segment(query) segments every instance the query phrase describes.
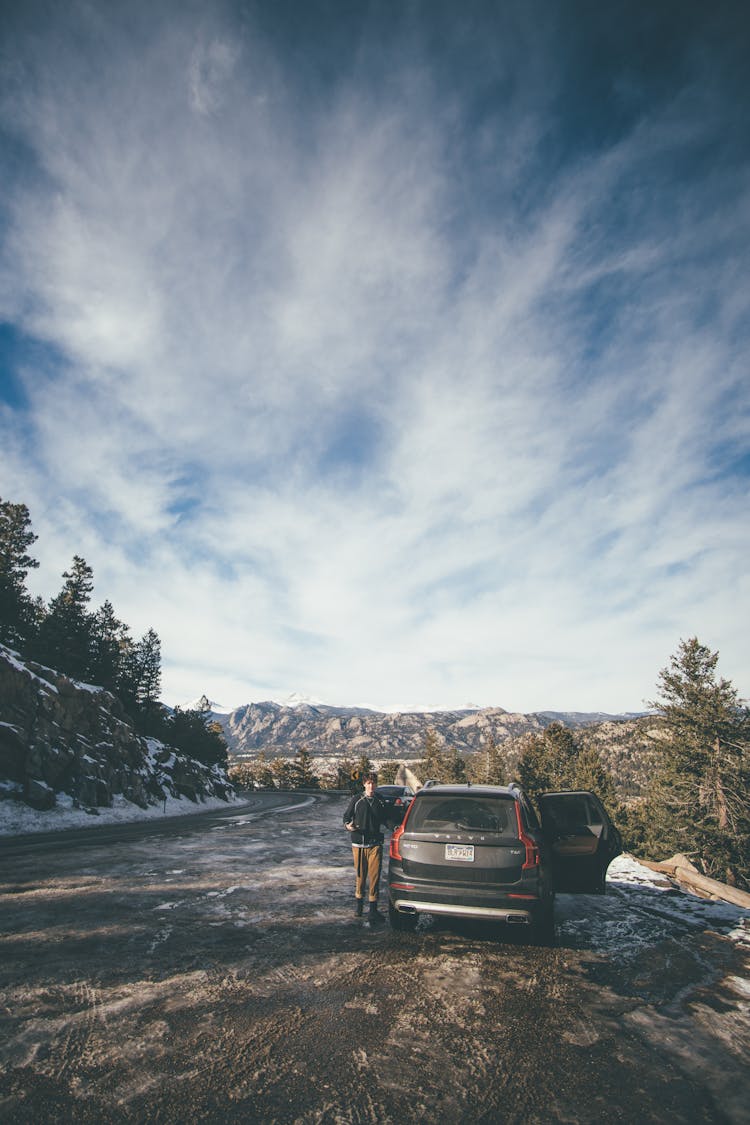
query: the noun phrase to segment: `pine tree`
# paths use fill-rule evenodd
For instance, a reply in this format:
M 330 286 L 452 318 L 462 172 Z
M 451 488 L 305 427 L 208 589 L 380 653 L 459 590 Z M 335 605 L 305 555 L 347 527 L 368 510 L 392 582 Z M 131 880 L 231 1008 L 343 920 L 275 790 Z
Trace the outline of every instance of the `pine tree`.
M 390 760 L 381 763 L 378 769 L 378 781 L 379 785 L 394 784 L 398 771 L 400 767 L 397 761 Z
M 290 768 L 290 777 L 293 788 L 304 789 L 316 789 L 320 788 L 319 780 L 313 768 L 313 761 L 306 747 L 302 746 L 297 752 Z
M 183 710 L 177 706 L 169 718 L 163 720 L 163 733 L 159 734 L 168 743 L 174 746 L 190 757 L 209 766 L 218 765 L 226 767 L 228 759 L 228 749 L 221 725 L 212 719 L 210 705 L 202 708 Z
M 336 769 L 335 788 L 340 789 L 347 789 L 352 787 L 355 783 L 353 777 L 356 767 L 352 758 L 344 757 L 337 762 Z
M 466 764 L 462 755 L 457 748 L 451 748 L 446 751 L 443 760 L 443 778 L 446 783 L 451 784 L 465 784 L 467 780 L 467 775 Z
M 83 679 L 88 675 L 92 642 L 92 615 L 87 611 L 93 588 L 93 572 L 84 559 L 76 555 L 70 570 L 63 573 L 64 584 L 59 594 L 51 600 L 34 645 L 34 654 L 44 663 L 63 672 L 76 679 Z
M 416 765 L 417 773 L 423 783 L 430 779 L 440 782 L 448 780 L 446 764 L 442 745 L 435 729 L 430 727 L 425 731 L 424 740 L 424 758 Z
M 571 731 L 560 722 L 553 722 L 540 734 L 531 734 L 524 741 L 521 755 L 518 766 L 519 780 L 530 795 L 534 796 L 543 791 L 575 788 L 575 763 L 580 749 Z
M 584 747 L 568 728 L 558 722 L 553 722 L 540 734 L 532 734 L 524 739 L 518 766 L 519 779 L 523 787 L 533 798 L 546 791 L 581 790 L 594 792 L 603 802 L 611 814 L 617 819 L 621 813 L 612 778 L 602 764 L 598 750 L 595 746 Z
M 27 506 L 0 500 L 0 641 L 12 647 L 23 647 L 33 629 L 34 615 L 33 605 L 25 588 L 25 579 L 29 570 L 40 565 L 27 552 L 38 537 L 30 530 L 30 516 Z
M 137 700 L 141 709 L 145 713 L 151 710 L 158 701 L 161 689 L 161 645 L 160 640 L 153 628 L 149 628 L 138 644 L 136 657 L 138 668 Z
M 658 678 L 659 697 L 648 705 L 657 711 L 660 727 L 657 748 L 657 770 L 649 802 L 651 820 L 662 848 L 688 853 L 701 864 L 706 873 L 723 880 L 747 885 L 750 874 L 750 715 L 730 681 L 717 677 L 718 652 L 713 652 L 694 637 L 682 642 Z
M 265 753 L 261 750 L 257 756 L 254 766 L 255 786 L 264 789 L 271 789 L 275 788 L 273 772 L 269 766 Z
M 135 717 L 138 712 L 138 687 L 140 674 L 138 654 L 138 649 L 131 636 L 128 626 L 123 625 L 119 642 L 119 654 L 115 693 L 121 701 L 129 715 Z
M 271 762 L 269 767 L 277 787 L 284 790 L 294 788 L 294 776 L 291 762 L 281 756 L 277 756 Z
M 93 617 L 91 624 L 91 649 L 89 659 L 88 677 L 92 683 L 99 685 L 116 694 L 118 689 L 121 665 L 122 644 L 127 632 L 123 623 L 116 618 L 111 601 L 106 600 Z
M 362 778 L 374 770 L 373 763 L 367 755 L 361 755 L 355 764 L 354 771 L 358 775 L 359 783 L 362 784 Z
M 502 785 L 506 783 L 506 773 L 504 759 L 493 733 L 486 733 L 483 742 L 483 749 L 479 756 L 484 770 L 479 772 L 485 774 L 481 779 L 484 783 L 494 785 Z

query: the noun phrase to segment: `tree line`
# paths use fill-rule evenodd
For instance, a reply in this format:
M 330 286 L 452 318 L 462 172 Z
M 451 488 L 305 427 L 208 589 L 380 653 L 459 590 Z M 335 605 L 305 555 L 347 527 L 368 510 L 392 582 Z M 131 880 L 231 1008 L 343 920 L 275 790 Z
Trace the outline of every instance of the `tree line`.
M 92 569 L 82 557 L 76 554 L 69 569 L 63 572 L 63 586 L 48 602 L 31 596 L 26 585 L 28 573 L 39 565 L 29 552 L 38 538 L 32 529 L 29 510 L 25 504 L 0 500 L 0 641 L 26 658 L 63 673 L 73 679 L 105 688 L 118 698 L 139 732 L 169 743 L 205 764 L 227 765 L 227 746 L 220 726 L 211 721 L 208 700 L 195 711 L 168 710 L 159 701 L 161 686 L 161 639 L 152 627 L 139 639 L 134 638 L 128 625 L 119 619 L 109 599 L 96 609 L 90 608 L 94 585 Z

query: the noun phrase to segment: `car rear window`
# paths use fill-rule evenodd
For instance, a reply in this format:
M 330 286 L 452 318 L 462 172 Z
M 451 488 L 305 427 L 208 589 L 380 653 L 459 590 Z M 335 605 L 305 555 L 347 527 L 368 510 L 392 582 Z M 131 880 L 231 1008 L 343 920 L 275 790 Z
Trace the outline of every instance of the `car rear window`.
M 489 796 L 476 797 L 437 796 L 418 798 L 414 803 L 408 821 L 408 832 L 481 831 L 517 838 L 518 829 L 514 799 Z

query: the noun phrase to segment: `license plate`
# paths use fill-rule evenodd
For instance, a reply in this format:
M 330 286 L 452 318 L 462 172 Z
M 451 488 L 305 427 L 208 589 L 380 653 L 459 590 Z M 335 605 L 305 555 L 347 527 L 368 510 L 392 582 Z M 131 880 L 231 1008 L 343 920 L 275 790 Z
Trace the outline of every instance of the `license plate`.
M 469 862 L 474 862 L 474 845 L 445 844 L 445 856 L 446 860 L 455 860 Z

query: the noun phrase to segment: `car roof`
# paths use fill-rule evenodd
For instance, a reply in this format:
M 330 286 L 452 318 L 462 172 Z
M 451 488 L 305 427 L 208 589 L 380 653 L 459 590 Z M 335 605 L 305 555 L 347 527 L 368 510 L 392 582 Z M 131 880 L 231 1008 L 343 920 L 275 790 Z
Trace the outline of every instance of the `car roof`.
M 504 786 L 457 784 L 436 784 L 420 790 L 416 796 L 448 795 L 453 796 L 461 795 L 490 796 L 517 799 L 520 794 L 520 789 L 516 786 Z

